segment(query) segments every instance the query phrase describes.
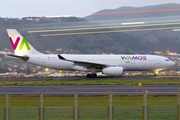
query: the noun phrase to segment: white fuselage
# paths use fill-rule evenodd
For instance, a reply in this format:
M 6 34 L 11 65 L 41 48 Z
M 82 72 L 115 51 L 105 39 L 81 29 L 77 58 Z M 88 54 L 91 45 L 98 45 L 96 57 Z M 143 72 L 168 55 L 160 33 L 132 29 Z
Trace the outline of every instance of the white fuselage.
M 123 70 L 126 71 L 149 71 L 162 70 L 171 67 L 175 63 L 171 61 L 168 58 L 154 55 L 73 55 L 75 54 L 71 55 L 63 54 L 62 56 L 67 59 L 70 60 L 75 60 L 83 62 L 87 62 L 107 65 L 107 66 L 118 67 L 123 67 Z M 74 70 L 91 71 L 91 69 L 83 69 L 83 66 L 81 69 L 81 66 L 77 66 L 74 62 L 66 61 L 59 59 L 57 55 L 45 54 L 41 54 L 39 55 L 29 55 L 29 59 L 30 58 L 27 62 L 37 65 L 49 68 L 61 70 Z M 95 71 L 102 71 L 102 69 L 100 68 Z

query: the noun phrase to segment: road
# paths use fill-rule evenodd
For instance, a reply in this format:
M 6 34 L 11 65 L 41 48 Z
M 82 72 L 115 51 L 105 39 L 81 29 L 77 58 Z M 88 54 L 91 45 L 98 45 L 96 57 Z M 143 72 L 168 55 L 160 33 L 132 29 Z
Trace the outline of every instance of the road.
M 113 94 L 118 95 L 129 94 L 136 95 L 141 95 L 143 94 L 143 90 L 147 89 L 149 95 L 150 94 L 156 94 L 160 95 L 169 94 L 177 95 L 178 93 L 178 89 L 180 89 L 180 85 L 145 85 L 141 86 L 133 85 L 129 86 L 123 85 L 87 85 L 79 86 L 75 85 L 71 85 L 69 86 L 0 86 L 0 95 L 2 95 L 7 91 L 12 95 L 38 95 L 40 91 L 44 91 L 42 92 L 46 95 L 73 95 L 74 93 L 74 91 L 78 91 L 78 94 L 81 95 L 101 95 L 108 94 L 109 90 L 112 90 Z M 90 78 L 87 80 L 100 80 L 109 79 L 128 80 L 132 80 L 130 79 L 139 80 L 160 79 L 179 79 L 179 76 L 160 76 L 156 77 L 150 76 L 124 76 L 122 77 L 104 77 L 94 78 Z M 52 78 L 0 78 L 0 81 L 7 80 L 14 81 L 39 80 L 45 80 L 50 79 Z M 60 80 L 81 80 L 86 79 L 88 78 L 84 77 L 62 77 Z M 60 79 L 57 77 L 52 79 L 58 80 Z

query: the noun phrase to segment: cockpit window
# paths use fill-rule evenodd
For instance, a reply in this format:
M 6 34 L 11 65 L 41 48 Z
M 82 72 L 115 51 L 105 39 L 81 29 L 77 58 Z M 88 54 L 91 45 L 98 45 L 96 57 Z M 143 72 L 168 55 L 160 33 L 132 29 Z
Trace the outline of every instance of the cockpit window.
M 166 61 L 171 61 L 168 59 L 166 59 Z

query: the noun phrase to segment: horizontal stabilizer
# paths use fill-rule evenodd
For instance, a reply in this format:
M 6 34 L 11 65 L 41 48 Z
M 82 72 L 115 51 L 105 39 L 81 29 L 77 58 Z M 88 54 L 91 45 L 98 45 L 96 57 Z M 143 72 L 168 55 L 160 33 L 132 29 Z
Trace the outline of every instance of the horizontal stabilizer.
M 29 59 L 29 57 L 27 56 L 21 56 L 9 54 L 6 55 L 9 56 L 19 58 L 23 60 L 24 61 L 28 61 Z

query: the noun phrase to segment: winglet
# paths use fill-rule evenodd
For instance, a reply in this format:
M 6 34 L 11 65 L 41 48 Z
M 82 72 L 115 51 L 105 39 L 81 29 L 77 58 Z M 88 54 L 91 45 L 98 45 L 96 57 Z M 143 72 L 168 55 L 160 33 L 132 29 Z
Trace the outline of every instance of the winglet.
M 58 55 L 58 58 L 62 60 L 67 60 L 65 58 L 60 55 Z

